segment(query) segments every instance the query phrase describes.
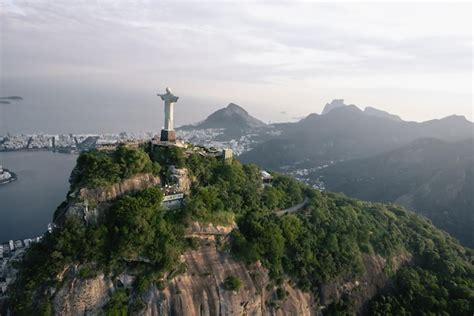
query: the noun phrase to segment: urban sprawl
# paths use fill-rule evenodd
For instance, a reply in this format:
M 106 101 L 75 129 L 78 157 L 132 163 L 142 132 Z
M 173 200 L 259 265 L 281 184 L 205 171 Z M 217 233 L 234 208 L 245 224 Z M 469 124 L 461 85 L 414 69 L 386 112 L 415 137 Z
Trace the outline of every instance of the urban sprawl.
M 117 145 L 121 143 L 139 142 L 143 142 L 152 138 L 157 134 L 152 132 L 136 133 L 130 133 L 122 132 L 118 134 L 16 134 L 0 135 L 0 151 L 40 150 L 50 150 L 67 153 L 76 153 L 85 150 Z M 239 138 L 228 141 L 219 141 L 215 139 L 223 133 L 222 129 L 205 129 L 203 130 L 195 130 L 177 131 L 178 136 L 185 141 L 208 147 L 213 147 L 218 149 L 231 148 L 237 156 L 250 149 L 253 142 L 252 135 L 246 135 Z

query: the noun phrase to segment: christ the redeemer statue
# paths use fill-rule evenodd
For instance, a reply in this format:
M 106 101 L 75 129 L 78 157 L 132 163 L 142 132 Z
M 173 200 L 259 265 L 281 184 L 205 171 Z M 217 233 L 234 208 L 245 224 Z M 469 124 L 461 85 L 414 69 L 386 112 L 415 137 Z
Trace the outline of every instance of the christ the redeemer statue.
M 161 132 L 161 136 L 160 140 L 165 141 L 174 142 L 176 139 L 176 133 L 173 126 L 174 110 L 174 103 L 178 101 L 179 97 L 172 94 L 171 90 L 167 86 L 166 90 L 166 94 L 157 94 L 164 102 L 164 128 Z

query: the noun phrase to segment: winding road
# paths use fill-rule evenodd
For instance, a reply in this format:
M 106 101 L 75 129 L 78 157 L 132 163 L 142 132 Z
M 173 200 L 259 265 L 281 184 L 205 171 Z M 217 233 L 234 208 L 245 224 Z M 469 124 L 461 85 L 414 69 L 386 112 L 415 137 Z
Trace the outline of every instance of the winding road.
M 277 216 L 281 216 L 289 213 L 293 213 L 301 209 L 305 206 L 306 206 L 309 200 L 306 196 L 304 200 L 302 203 L 290 207 L 282 210 L 278 211 L 275 212 Z

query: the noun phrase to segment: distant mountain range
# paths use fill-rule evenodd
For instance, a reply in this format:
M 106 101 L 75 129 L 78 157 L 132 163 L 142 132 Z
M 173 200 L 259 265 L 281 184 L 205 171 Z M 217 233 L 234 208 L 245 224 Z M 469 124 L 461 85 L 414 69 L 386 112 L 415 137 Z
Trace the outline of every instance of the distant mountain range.
M 298 122 L 267 125 L 261 121 L 251 116 L 241 107 L 231 103 L 227 107 L 215 112 L 202 122 L 191 127 L 195 129 L 218 128 L 225 129 L 222 138 L 229 139 L 252 133 L 251 149 L 240 155 L 239 159 L 246 163 L 254 163 L 266 169 L 287 172 L 310 170 L 304 180 L 310 183 L 317 183 L 322 180 L 328 190 L 344 192 L 348 195 L 368 200 L 399 203 L 430 218 L 435 224 L 449 232 L 467 245 L 473 247 L 474 207 L 473 203 L 474 189 L 474 124 L 462 116 L 453 115 L 442 119 L 431 120 L 419 123 L 404 121 L 398 116 L 369 106 L 362 110 L 354 105 L 346 105 L 341 98 L 326 104 L 322 114 L 311 114 Z
M 448 141 L 457 141 L 472 137 L 474 124 L 461 116 L 452 116 L 437 120 L 432 120 L 420 123 L 404 121 L 393 115 L 373 108 L 363 111 L 354 105 L 342 105 L 331 109 L 323 115 L 311 114 L 299 122 L 274 125 L 282 131 L 279 136 L 257 145 L 250 151 L 243 154 L 240 158 L 245 162 L 253 162 L 265 167 L 276 170 L 293 165 L 297 163 L 303 166 L 323 163 L 329 161 L 336 161 L 370 157 L 405 145 L 419 138 L 430 137 Z

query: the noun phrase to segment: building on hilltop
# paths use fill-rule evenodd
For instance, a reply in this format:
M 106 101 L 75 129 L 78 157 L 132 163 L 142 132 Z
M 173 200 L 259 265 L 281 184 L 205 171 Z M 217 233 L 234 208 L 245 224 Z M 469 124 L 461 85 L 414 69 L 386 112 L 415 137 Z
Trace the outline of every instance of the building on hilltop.
M 265 186 L 266 185 L 271 185 L 273 179 L 272 175 L 268 172 L 264 170 L 262 170 L 260 171 L 261 175 L 261 178 Z
M 222 150 L 222 156 L 225 162 L 226 161 L 232 161 L 233 157 L 233 150 L 229 148 L 226 148 Z

